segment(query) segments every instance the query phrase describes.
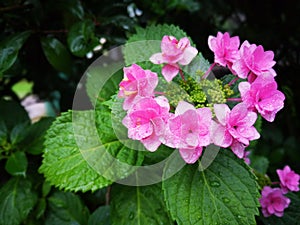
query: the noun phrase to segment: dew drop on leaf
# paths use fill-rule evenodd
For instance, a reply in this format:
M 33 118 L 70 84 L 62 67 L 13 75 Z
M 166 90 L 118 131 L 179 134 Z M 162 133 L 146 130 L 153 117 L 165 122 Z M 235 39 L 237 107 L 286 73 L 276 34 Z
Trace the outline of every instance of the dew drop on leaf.
M 213 181 L 209 184 L 213 187 L 219 187 L 220 185 L 221 184 L 217 181 Z
M 129 217 L 130 220 L 133 220 L 134 218 L 134 213 L 132 212 L 130 212 Z
M 229 203 L 230 201 L 230 199 L 229 199 L 225 197 L 224 199 L 223 197 L 223 202 L 225 203 Z

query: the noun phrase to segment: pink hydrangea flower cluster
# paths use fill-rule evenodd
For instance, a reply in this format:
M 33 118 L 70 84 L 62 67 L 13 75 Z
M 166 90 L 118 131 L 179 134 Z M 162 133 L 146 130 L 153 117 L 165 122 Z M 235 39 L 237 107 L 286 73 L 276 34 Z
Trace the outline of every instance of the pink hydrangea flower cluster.
M 282 217 L 284 213 L 284 211 L 289 205 L 291 201 L 283 194 L 287 194 L 290 191 L 296 192 L 299 191 L 299 183 L 300 175 L 296 174 L 287 164 L 283 169 L 283 170 L 278 169 L 277 172 L 278 175 L 280 180 L 280 187 L 272 188 L 269 186 L 265 186 L 262 191 L 262 195 L 260 199 L 259 200 L 260 203 L 262 208 L 262 212 L 265 217 L 270 217 L 268 216 L 274 215 L 278 217 Z
M 270 122 L 274 121 L 276 113 L 283 108 L 285 98 L 284 94 L 277 89 L 277 84 L 274 78 L 277 74 L 273 68 L 276 62 L 274 60 L 274 53 L 271 51 L 265 51 L 261 45 L 250 44 L 248 41 L 244 41 L 240 47 L 239 45 L 240 41 L 238 36 L 230 37 L 227 32 L 223 34 L 219 31 L 216 37 L 212 36 L 208 37 L 208 42 L 209 48 L 213 51 L 215 58 L 215 63 L 225 67 L 225 66 L 229 68 L 233 74 L 242 79 L 247 79 L 247 81 L 239 83 L 239 89 L 241 96 L 241 100 L 246 104 L 248 109 L 258 113 L 265 119 Z
M 120 83 L 118 96 L 124 98 L 123 109 L 128 112 L 122 123 L 128 128 L 128 138 L 141 141 L 147 150 L 154 151 L 162 144 L 172 148 L 178 149 L 183 159 L 188 163 L 195 163 L 201 155 L 204 147 L 213 144 L 225 148 L 230 148 L 236 156 L 250 163 L 245 147 L 249 146 L 250 141 L 258 139 L 260 135 L 254 126 L 258 113 L 268 121 L 272 122 L 275 118 L 276 113 L 283 108 L 284 95 L 277 88 L 277 84 L 274 78 L 276 74 L 272 68 L 275 63 L 273 59 L 274 55 L 270 50 L 265 52 L 262 46 L 251 45 L 246 41 L 240 46 L 239 36 L 230 37 L 229 33 L 218 32 L 217 37 L 209 36 L 208 42 L 210 48 L 215 54 L 215 64 L 227 67 L 240 79 L 247 79 L 247 81 L 240 82 L 238 86 L 241 98 L 239 98 L 240 103 L 230 109 L 227 104 L 214 104 L 212 108 L 205 107 L 196 109 L 192 104 L 184 101 L 179 101 L 178 105 L 171 107 L 166 96 L 157 96 L 155 89 L 158 84 L 158 75 L 150 70 L 146 70 L 135 64 L 124 68 L 124 78 Z M 155 64 L 164 64 L 161 74 L 169 83 L 179 72 L 183 73 L 180 66 L 188 65 L 198 53 L 197 49 L 192 47 L 188 38 L 184 37 L 179 40 L 172 36 L 165 35 L 161 42 L 161 52 L 153 54 L 149 60 Z

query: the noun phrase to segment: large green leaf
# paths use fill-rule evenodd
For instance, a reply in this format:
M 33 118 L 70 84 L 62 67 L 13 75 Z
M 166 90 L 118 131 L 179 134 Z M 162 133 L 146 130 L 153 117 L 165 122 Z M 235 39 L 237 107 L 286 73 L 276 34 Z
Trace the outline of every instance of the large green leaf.
M 89 215 L 89 211 L 87 207 L 83 204 L 78 196 L 72 193 L 68 192 L 54 192 L 48 199 L 49 211 L 45 223 L 47 225 L 68 225 L 72 224 L 81 225 L 86 225 L 88 220 Z
M 67 49 L 58 39 L 51 37 L 46 37 L 41 39 L 41 42 L 44 53 L 50 64 L 57 70 L 63 72 L 67 74 L 70 74 L 72 70 L 71 62 L 71 58 L 70 54 Z
M 66 190 L 77 191 L 81 190 L 82 191 L 95 190 L 111 184 L 111 182 L 100 175 L 90 167 L 78 148 L 74 134 L 72 123 L 72 112 L 62 113 L 62 115 L 56 119 L 46 134 L 45 140 L 44 158 L 39 171 L 43 173 L 48 181 L 53 185 Z
M 34 206 L 37 200 L 37 196 L 36 193 L 32 192 L 31 186 L 31 182 L 20 177 L 16 177 L 11 179 L 5 184 L 1 187 L 0 192 L 0 224 L 5 225 L 17 225 L 21 223 L 27 216 Z
M 29 36 L 30 35 L 30 31 L 26 31 L 24 32 L 12 35 L 8 37 L 0 43 L 0 77 L 1 77 L 3 73 L 7 70 L 13 65 L 17 58 L 18 54 L 19 51 Z
M 124 56 L 126 65 L 128 65 L 139 62 L 148 61 L 152 54 L 157 53 L 161 51 L 160 46 L 161 41 L 164 35 L 170 35 L 174 36 L 178 39 L 182 38 L 187 36 L 187 34 L 177 26 L 164 24 L 165 25 L 151 25 L 144 29 L 142 28 L 137 28 L 136 33 L 129 38 L 125 46 L 124 51 Z
M 291 193 L 291 192 L 287 194 L 286 197 L 290 198 L 291 202 L 288 208 L 286 209 L 285 209 L 283 217 L 279 217 L 273 216 L 275 215 L 266 218 L 261 215 L 261 217 L 260 217 L 264 224 L 269 225 L 296 225 L 300 224 L 300 209 L 299 211 L 300 199 L 299 194 Z
M 48 181 L 55 186 L 69 190 L 81 191 L 94 190 L 104 187 L 112 183 L 112 181 L 123 178 L 135 170 L 135 166 L 141 165 L 143 160 L 143 152 L 132 150 L 122 144 L 114 134 L 111 123 L 111 116 L 110 111 L 107 107 L 103 107 L 102 110 L 96 111 L 96 127 L 95 124 L 95 111 L 74 111 L 72 116 L 71 112 L 62 114 L 53 124 L 46 135 L 44 159 L 39 171 L 43 173 Z
M 171 211 L 172 218 L 176 220 L 178 224 L 182 224 L 186 225 L 193 224 L 228 224 L 232 225 L 237 224 L 255 224 L 255 215 L 258 215 L 258 196 L 259 198 L 258 187 L 254 175 L 250 172 L 250 168 L 241 160 L 236 158 L 234 154 L 226 150 L 221 150 L 213 162 L 207 169 L 203 170 L 201 164 L 186 165 L 181 171 L 169 179 L 163 182 L 163 187 L 168 209 Z
M 166 225 L 169 224 L 173 224 L 166 209 L 165 204 L 163 200 L 163 195 L 161 187 L 161 183 L 153 185 L 147 186 L 137 186 L 135 187 L 131 186 L 115 185 L 112 187 L 111 198 L 111 214 L 112 224 L 119 225 L 131 225 L 152 224 L 150 225 L 162 224 Z
M 70 50 L 74 55 L 79 57 L 83 57 L 89 52 L 98 44 L 98 40 L 95 36 L 94 31 L 95 27 L 93 22 L 94 21 L 86 19 L 88 20 L 81 21 L 76 23 L 71 27 L 69 32 L 68 33 L 67 41 Z

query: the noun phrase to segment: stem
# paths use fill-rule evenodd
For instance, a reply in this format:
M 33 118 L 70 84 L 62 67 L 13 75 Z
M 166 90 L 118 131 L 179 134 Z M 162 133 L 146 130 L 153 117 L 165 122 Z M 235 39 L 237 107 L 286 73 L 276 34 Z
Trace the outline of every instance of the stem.
M 111 186 L 109 186 L 108 185 L 107 190 L 105 197 L 105 205 L 109 205 L 110 201 L 110 198 Z
M 181 78 L 185 81 L 186 81 L 182 70 L 180 68 L 179 71 Z
M 228 83 L 229 87 L 230 86 L 236 82 L 239 78 L 237 77 L 235 78 Z
M 236 102 L 242 102 L 242 99 L 240 98 L 228 98 L 227 101 Z
M 202 79 L 206 79 L 212 70 L 213 68 L 216 64 L 215 62 L 212 64 L 211 65 L 204 75 L 203 75 Z

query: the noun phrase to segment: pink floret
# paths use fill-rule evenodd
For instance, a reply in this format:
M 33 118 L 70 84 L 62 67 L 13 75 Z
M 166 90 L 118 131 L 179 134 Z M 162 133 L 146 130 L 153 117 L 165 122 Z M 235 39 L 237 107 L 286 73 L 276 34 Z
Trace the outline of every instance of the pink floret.
M 300 175 L 295 173 L 290 167 L 286 165 L 283 169 L 284 170 L 276 170 L 280 180 L 280 185 L 282 189 L 283 193 L 287 193 L 288 191 L 292 191 L 296 192 L 299 191 L 299 183 Z
M 270 217 L 268 216 L 274 215 L 278 217 L 282 217 L 284 213 L 284 209 L 288 207 L 290 203 L 290 199 L 284 196 L 280 188 L 272 188 L 268 186 L 265 186 L 262 191 L 262 196 L 259 200 L 260 203 L 262 208 L 262 212 L 265 217 Z
M 169 82 L 178 74 L 180 69 L 178 65 L 188 65 L 198 53 L 198 50 L 190 45 L 190 40 L 186 37 L 182 38 L 178 41 L 174 36 L 169 36 L 165 35 L 162 40 L 161 45 L 161 52 L 153 54 L 150 58 L 150 61 L 155 64 L 165 64 L 162 70 L 162 74 L 167 81 Z
M 239 90 L 241 94 L 241 97 L 243 101 L 251 111 L 252 110 L 257 111 L 263 118 L 270 122 L 274 121 L 277 112 L 283 108 L 284 104 L 285 97 L 283 93 L 277 90 L 277 84 L 273 76 L 269 73 L 264 73 L 256 79 L 253 83 L 245 82 L 241 82 L 239 85 Z

